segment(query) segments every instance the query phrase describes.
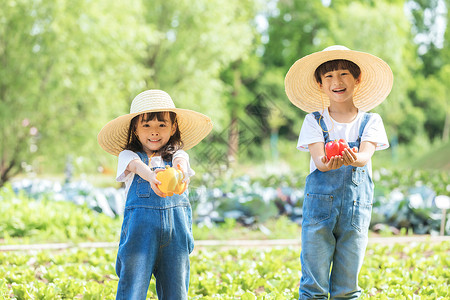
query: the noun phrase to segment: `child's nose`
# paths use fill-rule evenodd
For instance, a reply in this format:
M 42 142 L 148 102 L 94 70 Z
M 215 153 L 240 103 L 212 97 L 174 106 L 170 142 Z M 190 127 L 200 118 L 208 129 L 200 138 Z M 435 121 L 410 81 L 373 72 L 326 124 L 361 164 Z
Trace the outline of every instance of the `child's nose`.
M 338 84 L 342 83 L 343 81 L 341 76 L 337 76 L 335 77 L 334 78 L 334 82 Z

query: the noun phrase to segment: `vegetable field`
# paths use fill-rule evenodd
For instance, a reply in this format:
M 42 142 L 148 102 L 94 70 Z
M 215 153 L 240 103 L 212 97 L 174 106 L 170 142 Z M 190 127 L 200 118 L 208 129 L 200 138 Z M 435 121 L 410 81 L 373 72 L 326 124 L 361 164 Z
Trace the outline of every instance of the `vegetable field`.
M 116 249 L 72 249 L 61 251 L 0 252 L 0 299 L 114 299 L 117 280 L 114 269 Z M 299 248 L 294 247 L 276 248 L 262 249 L 244 249 L 212 250 L 208 248 L 198 249 L 191 254 L 191 279 L 189 293 L 192 299 L 298 299 L 298 284 L 300 277 Z M 367 251 L 365 263 L 360 274 L 360 285 L 364 290 L 362 299 L 448 299 L 450 295 L 450 241 L 437 244 L 429 243 L 414 243 L 407 245 L 398 244 L 392 245 L 370 244 Z M 148 299 L 156 299 L 155 283 L 153 278 L 148 295 Z
M 70 186 L 51 189 L 41 183 L 15 191 L 10 186 L 0 190 L 0 246 L 45 243 L 68 243 L 103 242 L 118 243 L 121 219 L 117 213 L 107 214 L 108 208 L 111 213 L 118 208 L 116 197 L 106 198 L 107 190 L 100 191 L 86 187 Z M 224 245 L 230 239 L 299 239 L 300 229 L 294 217 L 300 211 L 302 199 L 301 186 L 282 177 L 270 177 L 266 182 L 241 180 L 228 183 L 217 184 L 218 188 L 208 190 L 199 183 L 193 198 L 198 216 L 218 216 L 224 219 L 220 222 L 214 223 L 199 222 L 193 226 L 194 236 L 197 240 L 208 239 L 221 239 Z M 102 248 L 86 249 L 76 247 L 63 250 L 44 250 L 0 252 L 0 299 L 114 299 L 118 279 L 115 273 L 116 248 Z M 297 299 L 301 269 L 299 256 L 301 250 L 300 246 L 280 246 L 273 247 L 198 247 L 191 255 L 190 299 Z M 369 244 L 364 265 L 360 274 L 360 285 L 363 289 L 362 299 L 450 299 L 450 241 L 433 242 L 422 239 L 418 242 L 391 244 L 374 243 Z M 402 234 L 436 231 L 436 223 L 440 217 L 433 204 L 434 194 L 448 194 L 449 189 L 447 173 L 432 177 L 424 173 L 418 173 L 403 174 L 380 172 L 372 219 L 385 224 L 401 227 Z M 148 299 L 156 299 L 154 279 L 148 292 Z M 277 192 L 272 186 L 286 187 L 282 195 Z M 242 220 L 254 220 L 243 224 Z M 285 211 L 280 215 L 280 206 Z M 111 195 L 117 192 L 112 188 Z
M 208 226 L 223 224 L 228 218 L 247 226 L 256 226 L 269 220 L 285 216 L 297 224 L 301 224 L 303 209 L 305 173 L 291 174 L 282 174 L 251 178 L 249 176 L 235 177 L 231 173 L 221 176 L 206 174 L 196 179 L 189 185 L 189 196 L 193 211 L 194 223 Z M 449 172 L 444 171 L 394 170 L 380 169 L 373 172 L 375 184 L 371 228 L 389 227 L 412 232 L 416 234 L 438 234 L 440 230 L 442 213 L 436 206 L 434 200 L 437 195 L 450 196 Z M 63 184 L 56 181 L 24 179 L 0 190 L 0 199 L 16 199 L 13 205 L 23 207 L 31 205 L 35 206 L 40 204 L 29 204 L 29 199 L 46 202 L 47 209 L 54 217 L 58 217 L 50 208 L 52 202 L 68 202 L 103 213 L 103 217 L 93 226 L 94 230 L 80 238 L 90 238 L 96 235 L 105 236 L 101 231 L 105 228 L 106 216 L 116 218 L 122 216 L 125 198 L 123 189 L 107 188 L 98 188 L 85 181 L 72 182 Z M 14 224 L 16 216 L 7 215 L 11 225 L 10 229 L 14 235 L 20 234 L 21 229 L 17 230 Z M 76 215 L 76 220 L 70 220 L 71 229 L 76 223 L 81 224 L 87 220 Z M 450 220 L 445 223 L 445 232 L 450 235 Z M 23 205 L 17 202 L 23 202 L 29 205 Z M 24 211 L 24 215 L 30 214 Z M 46 225 L 50 222 L 45 220 Z M 59 230 L 64 229 L 62 225 Z

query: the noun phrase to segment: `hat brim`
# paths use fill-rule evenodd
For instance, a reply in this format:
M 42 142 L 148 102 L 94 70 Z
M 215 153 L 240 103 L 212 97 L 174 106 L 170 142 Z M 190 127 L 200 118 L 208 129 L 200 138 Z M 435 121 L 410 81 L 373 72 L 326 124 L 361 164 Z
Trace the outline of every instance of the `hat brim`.
M 290 101 L 296 106 L 309 113 L 327 108 L 330 105 L 328 97 L 321 97 L 321 91 L 314 77 L 315 70 L 323 63 L 330 60 L 343 59 L 351 61 L 358 65 L 361 70 L 361 80 L 359 86 L 355 89 L 356 93 L 354 99 L 354 103 L 357 108 L 363 111 L 369 111 L 384 101 L 391 91 L 393 83 L 393 74 L 388 64 L 381 59 L 368 53 L 351 50 L 330 50 L 317 52 L 304 57 L 296 61 L 289 70 L 285 78 L 285 91 Z
M 123 150 L 127 143 L 128 133 L 131 120 L 136 116 L 145 113 L 163 111 L 171 111 L 177 113 L 177 121 L 183 145 L 183 150 L 188 150 L 195 146 L 211 132 L 213 125 L 210 118 L 200 113 L 191 110 L 175 108 L 171 109 L 154 109 L 136 113 L 132 113 L 120 116 L 109 122 L 102 128 L 97 137 L 99 145 L 107 152 L 116 156 Z

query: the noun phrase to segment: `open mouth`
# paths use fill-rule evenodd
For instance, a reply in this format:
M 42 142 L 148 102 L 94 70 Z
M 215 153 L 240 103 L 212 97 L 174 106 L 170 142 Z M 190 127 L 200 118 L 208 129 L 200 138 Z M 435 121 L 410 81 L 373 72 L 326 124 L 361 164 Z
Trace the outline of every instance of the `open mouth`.
M 155 140 L 149 139 L 150 142 L 159 142 L 160 140 L 161 139 L 157 139 Z
M 335 93 L 344 93 L 346 90 L 346 88 L 341 88 L 339 89 L 333 89 L 332 91 Z

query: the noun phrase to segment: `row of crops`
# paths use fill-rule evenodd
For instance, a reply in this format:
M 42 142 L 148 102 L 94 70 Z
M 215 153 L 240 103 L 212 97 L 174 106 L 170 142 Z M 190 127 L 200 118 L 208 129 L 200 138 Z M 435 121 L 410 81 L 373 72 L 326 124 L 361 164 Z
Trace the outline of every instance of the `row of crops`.
M 262 178 L 251 178 L 247 176 L 234 177 L 229 172 L 215 176 L 205 174 L 199 178 L 195 178 L 190 186 L 190 197 L 196 223 L 211 226 L 217 223 L 221 223 L 228 219 L 233 219 L 245 225 L 251 225 L 264 222 L 269 219 L 282 215 L 286 216 L 299 225 L 302 219 L 302 207 L 304 195 L 303 191 L 306 174 L 284 175 L 272 175 Z M 435 205 L 434 200 L 437 195 L 450 195 L 449 173 L 441 171 L 393 170 L 382 169 L 374 171 L 375 192 L 372 219 L 372 228 L 380 228 L 380 223 L 391 228 L 404 229 L 419 234 L 434 234 L 439 233 L 442 213 Z M 12 188 L 16 194 L 23 193 L 29 197 L 37 200 L 50 199 L 57 201 L 69 201 L 79 205 L 83 205 L 111 217 L 123 215 L 124 197 L 123 189 L 110 188 L 97 188 L 85 181 L 77 181 L 63 184 L 55 181 L 33 179 L 24 179 L 13 183 Z M 450 234 L 450 220 L 445 225 L 446 232 Z
M 73 249 L 61 252 L 39 251 L 23 253 L 13 252 L 0 252 L 0 298 L 33 299 L 114 299 L 118 280 L 114 270 L 116 249 Z M 300 249 L 287 247 L 264 249 L 235 249 L 212 251 L 208 249 L 195 251 L 191 254 L 190 299 L 210 299 L 275 300 L 298 299 L 298 289 L 301 270 L 299 260 Z M 364 290 L 361 299 L 449 299 L 450 271 L 450 242 L 444 242 L 439 244 L 425 243 L 405 245 L 390 245 L 370 244 L 367 251 L 366 259 L 360 274 L 360 285 Z M 154 278 L 150 285 L 147 299 L 157 299 Z

